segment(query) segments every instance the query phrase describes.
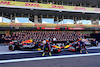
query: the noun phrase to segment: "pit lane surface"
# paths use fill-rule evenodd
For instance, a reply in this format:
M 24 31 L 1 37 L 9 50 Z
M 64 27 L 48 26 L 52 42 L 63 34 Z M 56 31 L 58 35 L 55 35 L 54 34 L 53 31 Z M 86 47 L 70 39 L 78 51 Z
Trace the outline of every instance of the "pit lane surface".
M 100 67 L 100 56 L 89 56 L 85 57 L 75 57 L 71 58 L 73 57 L 69 58 L 62 58 L 56 59 L 44 60 L 30 61 L 19 62 L 13 63 L 8 63 L 0 64 L 0 67 Z
M 4 54 L 0 55 L 0 60 L 5 60 L 18 59 L 22 59 L 25 58 L 23 59 L 28 58 L 32 58 L 43 57 L 43 56 L 42 57 L 42 52 L 33 52 L 31 53 L 24 53 L 10 54 Z M 81 54 L 78 52 L 73 52 L 66 50 L 64 50 L 59 53 L 52 53 L 52 56 L 57 56 L 68 55 L 72 55 Z M 88 54 L 93 53 L 99 53 L 100 51 L 100 49 L 88 49 L 87 51 L 90 53 Z M 48 56 L 50 55 L 46 54 L 44 57 L 49 57 Z M 86 53 L 81 53 L 84 54 Z
M 66 58 L 64 57 L 63 56 L 66 56 L 71 57 L 69 56 L 76 57 L 73 55 L 79 56 L 77 57 L 84 56 L 92 56 L 90 55 L 94 56 L 91 54 L 99 55 L 100 55 L 100 42 L 98 46 L 99 47 L 92 47 L 87 49 L 87 51 L 90 53 L 86 55 L 85 53 L 80 54 L 79 52 L 72 52 L 68 50 L 63 50 L 59 53 L 52 53 L 52 56 L 50 56 L 47 54 L 43 57 L 42 56 L 42 51 L 39 52 L 35 51 L 37 52 L 33 51 L 27 51 L 29 52 L 25 51 L 19 51 L 9 52 L 11 53 L 7 52 L 9 53 L 7 54 L 3 52 L 3 54 L 1 50 L 0 54 L 1 52 L 0 57 L 0 63 L 5 63 L 7 62 L 3 62 L 1 61 L 6 61 L 6 59 L 8 63 L 10 60 L 14 60 L 24 59 L 31 58 L 29 59 L 33 58 L 31 59 L 39 58 L 41 57 L 42 58 L 55 57 L 57 57 L 62 58 L 58 56 L 62 56 L 63 58 Z M 25 61 L 25 60 L 21 60 L 24 61 Z M 6 46 L 5 48 L 7 48 Z M 6 51 L 7 51 L 7 50 L 6 49 Z M 14 52 L 15 52 L 15 53 L 14 54 Z M 17 54 L 17 52 L 18 52 L 18 53 Z M 97 53 L 98 54 L 96 54 L 96 53 Z M 56 59 L 57 59 L 58 58 L 56 58 Z M 38 59 L 38 60 L 39 60 L 40 59 Z M 28 60 L 26 60 L 26 61 L 27 61 Z M 12 62 L 13 62 L 14 61 L 12 61 Z M 17 62 L 18 62 L 19 61 L 17 61 Z M 16 62 L 16 61 L 15 61 L 15 62 Z

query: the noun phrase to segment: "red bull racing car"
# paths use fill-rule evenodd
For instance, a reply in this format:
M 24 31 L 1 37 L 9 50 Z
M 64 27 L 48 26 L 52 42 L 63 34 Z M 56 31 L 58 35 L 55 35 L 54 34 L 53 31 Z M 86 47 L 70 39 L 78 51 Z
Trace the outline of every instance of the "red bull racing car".
M 18 50 L 31 50 L 38 51 L 43 50 L 43 43 L 39 43 L 29 42 L 30 43 L 23 41 L 25 42 L 21 42 L 17 40 L 11 40 L 13 41 L 9 42 L 10 44 L 8 49 L 11 51 Z M 61 51 L 61 47 L 57 46 L 55 46 L 51 45 L 51 49 L 52 48 L 54 53 L 57 53 Z M 26 41 L 28 41 L 27 39 Z
M 17 40 L 12 40 L 12 41 L 8 43 L 10 43 L 9 48 L 10 51 L 19 50 L 24 50 L 31 49 L 29 50 L 39 47 L 33 43 L 34 42 L 28 43 L 23 43 Z

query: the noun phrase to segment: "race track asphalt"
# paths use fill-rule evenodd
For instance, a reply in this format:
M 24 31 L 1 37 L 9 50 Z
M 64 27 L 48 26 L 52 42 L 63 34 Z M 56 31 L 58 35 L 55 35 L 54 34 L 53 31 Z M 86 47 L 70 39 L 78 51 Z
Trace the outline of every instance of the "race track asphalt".
M 69 58 L 65 58 L 59 59 L 61 58 L 57 59 L 54 59 L 44 60 L 30 61 L 18 62 L 10 63 L 6 63 L 0 64 L 0 67 L 100 67 L 100 56 L 89 56 L 87 57 L 77 57 Z

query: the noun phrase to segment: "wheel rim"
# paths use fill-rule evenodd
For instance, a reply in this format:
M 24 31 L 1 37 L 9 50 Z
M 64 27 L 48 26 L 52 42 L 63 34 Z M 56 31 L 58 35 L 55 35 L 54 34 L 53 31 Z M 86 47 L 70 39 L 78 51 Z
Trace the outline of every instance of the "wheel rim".
M 12 51 L 13 50 L 13 46 L 9 46 L 9 50 Z

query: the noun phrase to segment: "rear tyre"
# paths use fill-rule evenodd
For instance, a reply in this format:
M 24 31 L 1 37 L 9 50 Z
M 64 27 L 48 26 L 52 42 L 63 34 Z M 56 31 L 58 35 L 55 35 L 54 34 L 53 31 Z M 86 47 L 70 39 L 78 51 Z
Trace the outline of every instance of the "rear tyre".
M 94 45 L 97 46 L 98 46 L 98 42 Z
M 58 53 L 58 49 L 53 49 L 53 53 Z

